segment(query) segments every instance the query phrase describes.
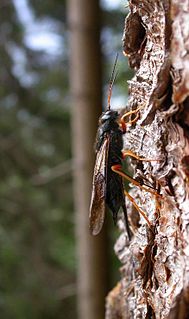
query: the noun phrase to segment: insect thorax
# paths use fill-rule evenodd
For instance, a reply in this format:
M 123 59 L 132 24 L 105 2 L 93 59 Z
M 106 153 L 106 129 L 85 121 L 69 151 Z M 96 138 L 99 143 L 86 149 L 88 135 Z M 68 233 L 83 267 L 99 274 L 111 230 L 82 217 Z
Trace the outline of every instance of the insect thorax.
M 119 115 L 117 111 L 109 110 L 105 111 L 100 118 L 99 123 L 100 124 L 98 129 L 96 143 L 96 151 L 98 151 L 103 143 L 104 139 L 107 138 L 109 139 L 109 152 L 108 150 L 109 156 L 107 156 L 113 159 L 113 162 L 116 157 L 120 158 L 121 156 L 121 152 L 123 145 L 122 134 L 123 134 L 119 127 L 119 125 L 117 121 L 119 117 Z M 118 163 L 117 159 L 114 164 Z

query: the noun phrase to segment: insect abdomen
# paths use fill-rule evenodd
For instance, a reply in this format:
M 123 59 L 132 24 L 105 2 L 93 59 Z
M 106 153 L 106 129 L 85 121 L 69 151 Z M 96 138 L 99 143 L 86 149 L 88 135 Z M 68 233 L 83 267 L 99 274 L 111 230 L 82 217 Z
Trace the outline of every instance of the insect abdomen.
M 106 203 L 110 210 L 112 211 L 113 215 L 114 222 L 116 223 L 117 219 L 117 215 L 119 210 L 122 205 L 124 205 L 125 201 L 122 179 L 118 174 L 112 171 L 111 167 L 114 165 L 120 164 L 121 166 L 122 156 L 122 148 L 123 144 L 122 137 L 122 133 L 118 128 L 117 130 L 110 133 L 110 137 L 109 154 L 108 159 L 107 180 L 107 184 Z

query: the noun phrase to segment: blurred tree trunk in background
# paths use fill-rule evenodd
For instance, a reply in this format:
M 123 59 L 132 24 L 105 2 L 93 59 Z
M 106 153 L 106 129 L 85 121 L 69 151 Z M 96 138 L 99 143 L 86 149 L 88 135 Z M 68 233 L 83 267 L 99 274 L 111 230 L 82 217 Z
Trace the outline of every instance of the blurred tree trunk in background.
M 120 282 L 108 296 L 106 316 L 107 319 L 124 318 L 137 318 L 180 319 L 189 318 L 189 161 L 189 53 L 188 48 L 189 30 L 188 26 L 189 16 L 189 5 L 187 0 L 170 0 L 137 1 L 129 0 L 130 12 L 126 19 L 124 34 L 124 52 L 128 56 L 130 65 L 137 71 L 130 84 L 129 110 L 143 105 L 140 111 L 140 118 L 134 127 L 130 128 L 125 137 L 125 149 L 129 149 L 144 158 L 163 159 L 160 161 L 148 163 L 135 161 L 135 177 L 141 180 L 160 191 L 163 197 L 158 199 L 154 196 L 135 187 L 131 189 L 130 193 L 146 213 L 153 227 L 152 231 L 141 216 L 133 209 L 131 204 L 127 203 L 129 217 L 132 222 L 133 236 L 131 243 L 125 241 L 126 236 L 123 230 L 115 246 L 115 251 L 123 265 L 121 269 L 122 278 Z
M 78 311 L 80 319 L 99 319 L 104 318 L 104 313 L 105 295 L 107 292 L 107 253 L 105 228 L 100 236 L 93 238 L 89 233 L 88 220 L 92 180 L 92 175 L 94 160 L 94 152 L 93 147 L 95 139 L 98 118 L 102 110 L 102 90 L 101 67 L 100 34 L 100 11 L 98 1 L 78 0 L 70 0 L 67 2 L 68 8 L 68 20 L 70 33 L 69 37 L 70 47 L 70 85 L 72 104 L 72 140 L 74 164 L 74 183 L 75 205 L 76 216 L 75 220 L 76 224 L 76 239 L 78 255 L 78 265 L 77 269 L 78 281 Z

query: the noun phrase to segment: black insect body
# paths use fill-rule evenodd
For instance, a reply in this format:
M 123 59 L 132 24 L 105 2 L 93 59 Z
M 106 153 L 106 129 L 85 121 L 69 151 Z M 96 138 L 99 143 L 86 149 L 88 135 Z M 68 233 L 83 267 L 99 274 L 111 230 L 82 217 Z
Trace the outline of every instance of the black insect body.
M 120 209 L 122 207 L 124 214 L 126 226 L 129 238 L 131 237 L 129 228 L 126 208 L 125 203 L 125 198 L 122 177 L 111 169 L 117 165 L 121 167 L 122 161 L 123 135 L 124 132 L 120 129 L 118 122 L 119 115 L 118 112 L 109 109 L 103 113 L 99 121 L 99 125 L 96 142 L 96 159 L 94 171 L 92 195 L 90 209 L 90 230 L 93 235 L 97 235 L 100 231 L 103 225 L 105 216 L 105 210 L 106 204 L 110 210 L 111 210 L 115 225 L 117 221 L 117 216 Z
M 93 235 L 97 235 L 100 232 L 104 222 L 106 205 L 108 206 L 112 213 L 115 224 L 117 221 L 117 216 L 120 209 L 122 207 L 124 213 L 125 223 L 129 239 L 131 238 L 131 234 L 129 226 L 125 202 L 125 195 L 127 196 L 139 213 L 143 216 L 150 227 L 152 226 L 146 215 L 135 202 L 134 198 L 123 188 L 123 178 L 127 179 L 130 182 L 142 189 L 149 192 L 157 197 L 162 198 L 157 192 L 149 188 L 149 186 L 144 184 L 142 186 L 139 182 L 128 175 L 122 170 L 122 161 L 126 156 L 130 156 L 140 161 L 156 161 L 156 159 L 145 159 L 140 157 L 129 150 L 122 151 L 123 145 L 123 135 L 126 131 L 126 124 L 132 124 L 136 122 L 139 116 L 139 111 L 143 106 L 143 105 L 134 110 L 129 111 L 122 116 L 120 120 L 118 112 L 111 110 L 110 106 L 113 84 L 116 78 L 115 71 L 118 55 L 116 57 L 109 85 L 108 102 L 107 112 L 106 110 L 99 119 L 99 127 L 97 132 L 96 147 L 96 159 L 94 171 L 92 193 L 89 218 L 90 220 L 90 230 Z M 136 114 L 135 118 L 126 123 L 125 120 L 128 116 Z M 120 129 L 118 122 L 119 121 L 122 129 Z

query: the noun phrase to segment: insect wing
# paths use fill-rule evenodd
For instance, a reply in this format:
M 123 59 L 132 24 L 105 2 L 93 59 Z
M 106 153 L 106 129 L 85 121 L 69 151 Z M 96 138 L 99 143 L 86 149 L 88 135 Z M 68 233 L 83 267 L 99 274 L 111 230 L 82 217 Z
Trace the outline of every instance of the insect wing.
M 106 188 L 106 176 L 107 164 L 109 145 L 109 139 L 110 138 L 106 137 L 100 149 L 97 153 L 95 165 L 94 170 L 93 181 L 92 194 L 90 207 L 89 224 L 90 230 L 93 235 L 97 235 L 101 230 L 104 222 L 105 214 L 105 210 Z

